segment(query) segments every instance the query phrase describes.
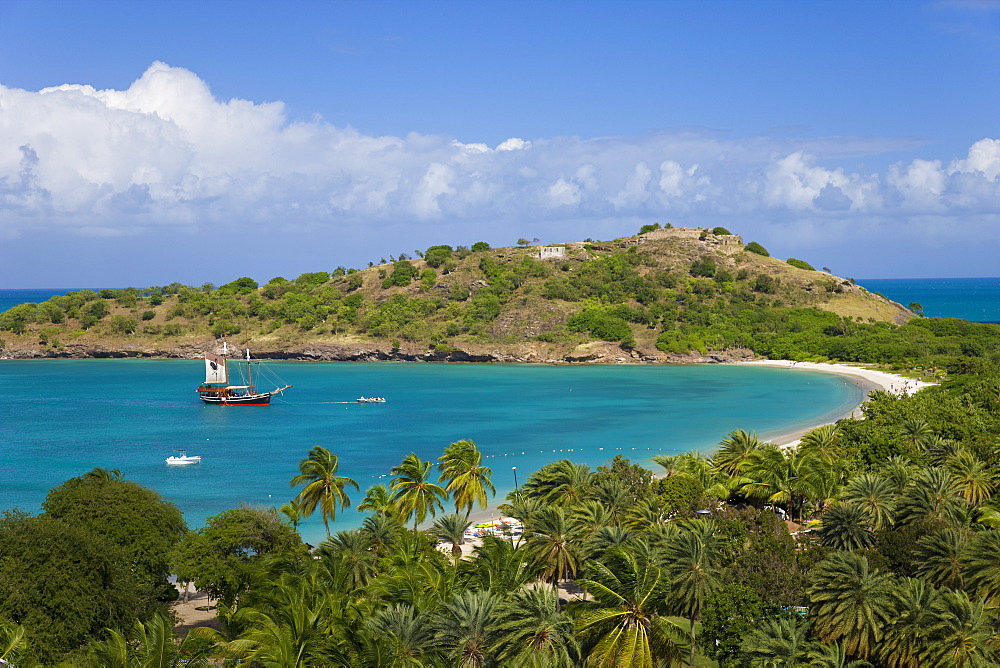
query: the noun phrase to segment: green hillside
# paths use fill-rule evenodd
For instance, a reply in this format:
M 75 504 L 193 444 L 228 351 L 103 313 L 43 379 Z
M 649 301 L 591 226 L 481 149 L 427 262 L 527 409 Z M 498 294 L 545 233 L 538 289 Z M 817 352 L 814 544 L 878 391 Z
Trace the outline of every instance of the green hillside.
M 421 359 L 507 361 L 637 361 L 660 362 L 739 358 L 752 354 L 803 359 L 834 358 L 867 361 L 924 357 L 931 352 L 920 347 L 926 336 L 917 326 L 902 328 L 914 315 L 897 304 L 799 260 L 781 261 L 725 230 L 667 229 L 647 225 L 639 236 L 601 242 L 567 243 L 561 246 L 491 248 L 483 242 L 467 247 L 434 246 L 412 258 L 406 257 L 360 270 L 343 268 L 307 273 L 292 279 L 277 277 L 262 285 L 243 277 L 221 286 L 190 287 L 179 283 L 159 287 L 77 292 L 38 304 L 23 304 L 0 315 L 0 354 L 7 357 L 60 356 L 132 356 L 195 357 L 224 338 L 263 357 L 310 359 Z M 864 350 L 856 346 L 856 338 L 887 337 L 903 329 L 913 330 L 906 351 Z

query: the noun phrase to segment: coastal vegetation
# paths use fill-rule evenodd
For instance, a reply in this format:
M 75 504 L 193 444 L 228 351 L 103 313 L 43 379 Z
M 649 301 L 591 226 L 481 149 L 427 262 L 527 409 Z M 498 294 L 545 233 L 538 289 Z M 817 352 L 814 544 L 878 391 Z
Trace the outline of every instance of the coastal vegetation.
M 189 531 L 175 506 L 116 471 L 97 469 L 54 488 L 36 516 L 13 509 L 0 516 L 0 659 L 12 665 L 487 666 L 788 666 L 967 667 L 1000 665 L 1000 326 L 921 317 L 849 281 L 745 247 L 723 228 L 688 231 L 653 225 L 631 239 L 567 245 L 563 257 L 544 261 L 528 248 L 438 246 L 367 269 L 310 273 L 261 285 L 247 277 L 216 286 L 84 291 L 0 313 L 4 354 L 69 354 L 83 344 L 107 353 L 186 354 L 224 337 L 281 355 L 348 344 L 378 351 L 428 351 L 442 360 L 459 351 L 530 350 L 561 359 L 584 360 L 596 344 L 652 362 L 742 351 L 775 359 L 861 361 L 940 377 L 942 383 L 909 396 L 874 391 L 862 407 L 863 416 L 813 430 L 795 447 L 777 447 L 742 429 L 725 436 L 715 452 L 655 456 L 648 466 L 618 457 L 595 469 L 564 459 L 535 471 L 504 499 L 496 499 L 490 471 L 473 440 L 451 442 L 435 460 L 414 451 L 386 473 L 390 480 L 362 491 L 330 446 L 315 445 L 289 473 L 289 499 L 278 508 L 237 507 L 209 518 L 204 527 Z M 209 593 L 218 608 L 219 624 L 174 637 L 169 604 L 180 595 L 170 578 Z M 473 510 L 494 503 L 522 529 L 483 537 L 473 550 L 466 544 Z M 322 516 L 327 536 L 317 547 L 303 544 L 296 526 L 312 513 Z M 336 530 L 337 513 L 351 505 L 368 514 L 359 528 Z
M 910 310 L 793 257 L 784 263 L 722 228 L 686 230 L 652 224 L 638 236 L 605 242 L 566 243 L 550 256 L 533 247 L 492 248 L 482 241 L 466 246 L 437 245 L 359 270 L 344 268 L 306 273 L 292 279 L 277 276 L 263 284 L 245 276 L 220 286 L 168 286 L 75 292 L 40 303 L 23 304 L 0 314 L 0 355 L 7 357 L 60 356 L 141 356 L 192 357 L 217 346 L 220 339 L 251 347 L 257 356 L 305 359 L 374 359 L 588 361 L 622 359 L 663 362 L 756 355 L 796 359 L 901 362 L 936 355 L 941 361 L 960 352 L 962 333 L 920 328 Z
M 174 507 L 116 472 L 98 469 L 53 490 L 38 516 L 8 511 L 0 524 L 0 655 L 17 666 L 67 661 L 75 665 L 132 665 L 159 651 L 158 665 L 420 665 L 839 666 L 861 661 L 873 666 L 991 666 L 1000 661 L 997 608 L 1000 543 L 1000 367 L 993 353 L 957 359 L 947 381 L 911 396 L 875 391 L 863 407 L 864 417 L 814 429 L 794 448 L 780 448 L 742 430 L 729 434 L 710 457 L 696 452 L 653 458 L 655 471 L 619 456 L 596 469 L 563 459 L 542 467 L 502 501 L 500 510 L 522 522 L 523 531 L 486 537 L 463 557 L 470 511 L 492 502 L 491 474 L 472 440 L 449 444 L 435 463 L 411 454 L 390 471 L 389 485 L 377 484 L 350 499 L 354 486 L 327 447 L 312 447 L 290 480 L 298 490 L 281 510 L 241 507 L 217 515 L 198 531 L 186 531 Z M 166 605 L 178 592 L 163 585 L 169 572 L 210 594 L 218 606 L 222 629 L 199 628 L 171 641 Z M 354 503 L 370 513 L 359 528 L 334 531 L 315 549 L 303 544 L 295 529 L 296 519 L 313 512 L 329 514 Z

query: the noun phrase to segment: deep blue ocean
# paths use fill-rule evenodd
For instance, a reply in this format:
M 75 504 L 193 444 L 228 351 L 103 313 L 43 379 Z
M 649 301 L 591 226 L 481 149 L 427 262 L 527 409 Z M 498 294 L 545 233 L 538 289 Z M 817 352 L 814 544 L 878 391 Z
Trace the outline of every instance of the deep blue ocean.
M 288 484 L 311 447 L 320 444 L 340 456 L 340 472 L 357 480 L 363 492 L 349 494 L 356 505 L 369 485 L 388 480 L 389 470 L 412 451 L 424 459 L 436 459 L 451 441 L 473 438 L 485 455 L 501 499 L 514 485 L 514 466 L 521 483 L 536 468 L 561 457 L 598 466 L 618 453 L 642 463 L 655 454 L 711 449 L 725 434 L 740 427 L 771 437 L 836 418 L 861 401 L 862 389 L 838 376 L 797 370 L 720 365 L 653 367 L 368 363 L 273 363 L 268 366 L 294 387 L 268 407 L 224 407 L 203 405 L 193 390 L 204 376 L 201 360 L 0 360 L 0 443 L 4 444 L 0 481 L 0 510 L 38 511 L 47 490 L 96 466 L 123 471 L 125 478 L 149 486 L 182 508 L 191 527 L 202 526 L 205 518 L 243 503 L 280 506 L 295 494 Z M 201 465 L 168 468 L 163 460 L 180 448 L 203 458 Z M 319 540 L 323 532 L 319 518 L 311 518 L 301 529 L 306 540 Z M 350 511 L 337 519 L 336 528 L 356 526 L 362 518 Z M 360 395 L 386 397 L 386 404 L 357 404 Z
M 947 317 L 960 318 L 976 322 L 1000 322 L 1000 278 L 952 278 L 948 279 L 870 279 L 858 280 L 859 284 L 871 291 L 879 293 L 905 306 L 913 302 L 920 303 L 927 317 Z

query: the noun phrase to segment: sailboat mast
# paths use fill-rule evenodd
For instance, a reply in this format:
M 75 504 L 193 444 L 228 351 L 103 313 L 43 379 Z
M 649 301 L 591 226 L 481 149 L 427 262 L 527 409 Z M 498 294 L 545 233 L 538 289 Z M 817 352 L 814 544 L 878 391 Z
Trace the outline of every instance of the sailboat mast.
M 252 367 L 250 359 L 250 352 L 248 347 L 246 353 L 247 368 L 248 378 L 249 394 L 256 394 L 253 381 L 252 376 Z

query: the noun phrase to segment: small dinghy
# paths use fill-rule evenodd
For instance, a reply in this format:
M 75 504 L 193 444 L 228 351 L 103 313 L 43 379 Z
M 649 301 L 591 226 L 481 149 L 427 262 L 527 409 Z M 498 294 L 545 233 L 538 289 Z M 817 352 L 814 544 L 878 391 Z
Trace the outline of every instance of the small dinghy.
M 168 466 L 175 466 L 196 464 L 201 462 L 201 456 L 188 456 L 184 450 L 179 450 L 179 456 L 169 456 L 165 461 Z

